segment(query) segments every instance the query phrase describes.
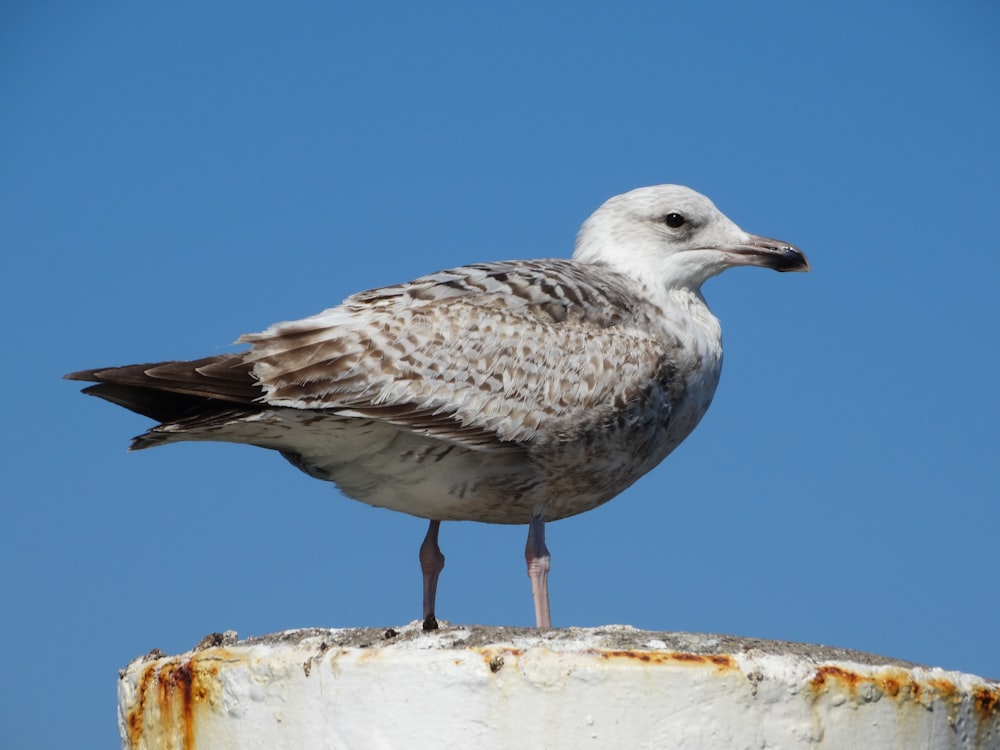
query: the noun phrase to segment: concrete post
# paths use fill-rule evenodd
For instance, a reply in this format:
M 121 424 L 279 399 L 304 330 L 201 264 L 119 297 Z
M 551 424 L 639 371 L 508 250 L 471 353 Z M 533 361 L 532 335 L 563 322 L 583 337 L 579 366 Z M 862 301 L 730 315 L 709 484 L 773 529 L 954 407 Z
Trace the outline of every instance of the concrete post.
M 133 661 L 120 675 L 119 720 L 124 749 L 385 748 L 548 748 L 552 750 L 587 748 L 696 748 L 700 750 L 747 748 L 878 750 L 925 748 L 1000 749 L 1000 682 L 827 647 L 700 634 L 646 632 L 623 626 L 545 631 L 483 627 L 447 627 L 427 634 L 415 623 L 396 629 L 299 630 L 239 641 L 232 632 L 210 636 L 189 653 L 169 657 L 156 652 Z

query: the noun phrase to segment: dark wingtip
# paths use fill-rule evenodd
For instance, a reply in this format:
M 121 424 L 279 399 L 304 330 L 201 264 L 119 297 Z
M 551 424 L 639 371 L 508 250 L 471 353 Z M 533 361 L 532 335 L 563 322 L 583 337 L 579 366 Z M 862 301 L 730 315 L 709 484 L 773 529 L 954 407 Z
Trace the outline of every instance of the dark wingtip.
M 128 448 L 129 452 L 139 451 L 158 446 L 168 443 L 169 441 L 165 436 L 156 434 L 155 428 L 140 435 L 133 437 Z

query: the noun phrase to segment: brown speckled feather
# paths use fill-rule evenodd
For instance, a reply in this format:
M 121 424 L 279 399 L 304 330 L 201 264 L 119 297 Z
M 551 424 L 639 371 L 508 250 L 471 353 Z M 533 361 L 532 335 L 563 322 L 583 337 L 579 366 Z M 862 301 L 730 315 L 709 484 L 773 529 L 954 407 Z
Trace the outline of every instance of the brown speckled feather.
M 627 278 L 600 267 L 583 267 L 565 259 L 475 265 L 437 273 L 408 283 L 353 295 L 340 306 L 304 320 L 276 325 L 264 332 L 240 338 L 254 347 L 247 356 L 262 389 L 265 404 L 303 409 L 335 409 L 340 413 L 384 420 L 459 442 L 467 432 L 471 444 L 481 448 L 487 435 L 496 443 L 571 440 L 639 397 L 651 382 L 673 374 L 661 361 L 677 344 L 670 332 L 656 322 L 657 310 L 640 300 Z

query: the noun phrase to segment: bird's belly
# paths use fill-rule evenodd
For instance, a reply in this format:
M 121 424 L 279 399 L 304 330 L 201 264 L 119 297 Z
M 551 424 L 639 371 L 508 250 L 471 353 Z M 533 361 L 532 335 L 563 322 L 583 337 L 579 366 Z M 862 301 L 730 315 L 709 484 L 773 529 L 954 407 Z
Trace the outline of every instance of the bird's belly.
M 348 496 L 369 504 L 429 519 L 474 521 L 503 524 L 526 524 L 533 516 L 541 515 L 547 520 L 555 520 L 587 511 L 613 498 L 651 467 L 636 467 L 625 460 L 626 456 L 608 456 L 589 464 L 579 462 L 584 452 L 576 448 L 542 456 L 522 453 L 498 454 L 449 447 L 438 444 L 418 453 L 371 454 L 362 460 L 330 468 L 326 478 L 333 482 Z M 319 477 L 314 467 L 308 472 Z
M 533 466 L 525 462 L 523 456 L 487 454 L 437 443 L 425 446 L 417 451 L 376 453 L 350 466 L 341 466 L 334 470 L 331 478 L 346 495 L 366 503 L 424 518 L 440 520 L 469 520 L 496 523 L 527 523 L 531 518 L 541 480 Z
M 277 409 L 259 421 L 268 423 L 267 436 L 256 435 L 248 442 L 280 451 L 292 464 L 317 479 L 333 482 L 348 498 L 424 518 L 442 520 L 471 520 L 495 523 L 528 523 L 542 493 L 543 476 L 520 448 L 481 450 L 464 447 L 376 420 L 343 418 Z
M 612 499 L 663 460 L 684 439 L 707 408 L 707 403 L 679 412 L 646 413 L 642 419 L 623 418 L 615 423 L 596 424 L 567 440 L 553 440 L 480 449 L 465 447 L 377 420 L 342 418 L 284 409 L 266 413 L 256 426 L 266 433 L 245 441 L 278 450 L 292 463 L 313 477 L 335 483 L 345 495 L 358 501 L 428 519 L 477 521 L 504 524 L 524 524 L 537 514 L 551 521 L 588 511 Z
M 343 451 L 332 461 L 329 452 L 289 459 L 312 476 L 334 482 L 345 495 L 362 502 L 424 518 L 442 520 L 466 520 L 504 524 L 524 524 L 537 514 L 550 521 L 586 512 L 612 499 L 660 462 L 682 439 L 653 429 L 616 446 L 596 438 L 509 452 L 476 451 L 390 428 L 397 435 L 382 435 L 378 441 L 353 441 L 350 452 Z

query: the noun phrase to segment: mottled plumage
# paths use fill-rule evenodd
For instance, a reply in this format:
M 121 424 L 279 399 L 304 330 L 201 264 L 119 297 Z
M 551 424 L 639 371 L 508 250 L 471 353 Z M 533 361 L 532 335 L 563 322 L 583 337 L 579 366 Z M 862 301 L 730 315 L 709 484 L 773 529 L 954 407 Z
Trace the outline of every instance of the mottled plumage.
M 425 574 L 425 623 L 433 626 L 434 591 L 443 560 L 436 543 L 438 521 L 457 520 L 531 524 L 527 556 L 539 626 L 549 625 L 543 523 L 583 512 L 611 499 L 660 462 L 690 433 L 708 408 L 718 382 L 722 356 L 720 329 L 700 295 L 701 282 L 733 265 L 760 265 L 782 270 L 808 270 L 806 258 L 794 247 L 744 233 L 702 196 L 678 185 L 639 189 L 609 200 L 582 226 L 573 260 L 548 259 L 477 264 L 435 273 L 404 284 L 358 293 L 320 314 L 241 337 L 249 351 L 188 362 L 170 362 L 79 372 L 66 377 L 98 383 L 84 390 L 161 422 L 132 442 L 135 449 L 183 440 L 234 441 L 274 449 L 311 476 L 335 482 L 347 496 L 433 521 L 420 555 Z

